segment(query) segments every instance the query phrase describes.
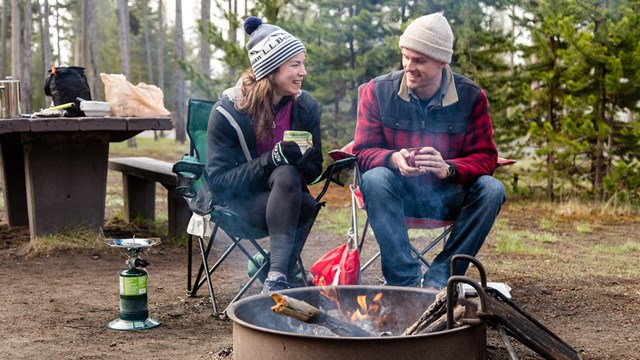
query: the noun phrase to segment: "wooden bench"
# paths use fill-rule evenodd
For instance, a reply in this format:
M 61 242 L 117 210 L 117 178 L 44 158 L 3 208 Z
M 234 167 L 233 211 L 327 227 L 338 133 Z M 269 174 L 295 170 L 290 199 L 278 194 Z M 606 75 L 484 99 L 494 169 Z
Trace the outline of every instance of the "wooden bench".
M 124 218 L 127 223 L 131 223 L 135 218 L 155 219 L 155 206 L 156 182 L 162 184 L 168 191 L 168 233 L 170 237 L 178 238 L 185 235 L 191 213 L 185 200 L 176 193 L 177 177 L 172 171 L 173 164 L 165 161 L 144 157 L 125 157 L 121 158 L 109 158 L 108 169 L 121 172 L 123 177 Z

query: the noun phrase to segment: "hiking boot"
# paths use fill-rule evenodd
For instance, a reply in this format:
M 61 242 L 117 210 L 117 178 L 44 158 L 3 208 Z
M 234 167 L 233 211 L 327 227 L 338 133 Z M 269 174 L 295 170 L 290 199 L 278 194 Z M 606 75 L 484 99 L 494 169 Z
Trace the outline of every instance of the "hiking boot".
M 284 275 L 280 275 L 273 280 L 271 279 L 266 279 L 263 286 L 262 293 L 285 290 L 291 288 L 291 286 Z

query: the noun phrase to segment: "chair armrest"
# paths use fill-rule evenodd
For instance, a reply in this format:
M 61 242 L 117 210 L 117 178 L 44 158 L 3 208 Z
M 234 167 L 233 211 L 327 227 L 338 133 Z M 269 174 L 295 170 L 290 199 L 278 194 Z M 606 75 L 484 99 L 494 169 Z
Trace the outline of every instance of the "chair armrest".
M 175 163 L 172 168 L 172 172 L 179 176 L 195 179 L 199 179 L 204 173 L 204 165 L 199 162 L 197 158 L 189 155 L 184 155 L 181 160 Z
M 499 157 L 497 160 L 497 167 L 499 167 L 511 165 L 516 163 L 517 161 L 518 160 L 503 158 Z
M 335 149 L 328 152 L 329 156 L 336 161 L 348 158 L 355 157 L 353 150 L 354 141 L 352 141 L 340 149 Z

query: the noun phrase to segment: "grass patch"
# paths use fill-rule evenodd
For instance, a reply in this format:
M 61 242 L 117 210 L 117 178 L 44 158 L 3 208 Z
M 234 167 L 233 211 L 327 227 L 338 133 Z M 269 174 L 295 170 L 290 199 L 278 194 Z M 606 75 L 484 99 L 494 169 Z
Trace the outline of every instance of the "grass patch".
M 494 237 L 496 245 L 496 251 L 502 253 L 508 253 L 530 255 L 541 255 L 550 253 L 550 251 L 535 243 L 555 243 L 558 239 L 554 235 L 546 232 L 539 233 L 528 231 L 515 230 L 510 227 L 508 221 L 504 219 L 497 219 L 493 229 Z
M 339 236 L 346 236 L 351 226 L 351 208 L 332 208 L 330 204 L 327 204 L 318 214 L 318 216 L 312 230 L 314 232 L 327 232 Z M 367 215 L 363 212 L 358 213 L 358 221 L 363 225 Z
M 555 222 L 549 219 L 541 219 L 539 223 L 540 228 L 546 230 L 550 230 L 554 228 L 555 226 Z
M 157 139 L 146 137 L 136 137 L 136 147 L 134 148 L 129 147 L 128 141 L 110 144 L 110 155 L 119 157 L 130 156 L 144 156 L 167 161 L 174 162 L 179 160 L 184 153 L 189 153 L 189 143 L 188 141 L 182 144 L 171 138 L 161 137 Z
M 528 232 L 515 231 L 517 232 L 499 232 L 497 235 L 497 240 L 496 251 L 503 253 L 508 253 L 528 255 L 540 255 L 547 254 L 550 252 L 542 247 L 528 244 L 525 240 Z
M 101 234 L 97 231 L 85 229 L 80 229 L 68 230 L 66 229 L 57 233 L 45 236 L 41 236 L 31 240 L 28 251 L 30 255 L 38 256 L 64 250 L 82 251 L 89 250 L 102 250 L 107 248 L 104 239 Z
M 600 221 L 613 221 L 618 222 L 627 220 L 638 215 L 638 209 L 628 205 L 616 205 L 592 203 L 581 201 L 571 200 L 566 202 L 549 204 L 547 205 L 553 207 L 552 209 L 555 214 L 561 217 L 566 221 L 581 221 L 585 223 L 594 223 Z
M 594 232 L 594 227 L 588 224 L 581 223 L 576 226 L 576 231 L 580 233 L 590 233 Z
M 554 235 L 550 233 L 546 232 L 542 232 L 544 233 L 533 233 L 530 235 L 532 240 L 546 244 L 555 243 L 558 241 L 558 238 Z
M 409 237 L 410 239 L 419 238 L 434 239 L 440 235 L 441 235 L 444 229 L 445 228 L 438 228 L 434 229 L 429 229 L 431 230 L 423 229 L 411 229 L 408 231 Z
M 612 246 L 596 245 L 592 247 L 589 247 L 589 251 L 593 253 L 599 254 L 618 255 L 625 255 L 636 251 L 640 251 L 640 242 L 629 241 L 624 244 L 617 246 Z

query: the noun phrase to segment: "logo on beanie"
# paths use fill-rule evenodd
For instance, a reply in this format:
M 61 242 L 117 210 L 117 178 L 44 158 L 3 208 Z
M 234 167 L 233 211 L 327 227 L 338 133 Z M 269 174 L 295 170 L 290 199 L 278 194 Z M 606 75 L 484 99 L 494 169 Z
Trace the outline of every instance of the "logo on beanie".
M 288 39 L 292 38 L 294 36 L 284 31 L 272 33 L 268 36 L 260 43 L 255 46 L 248 52 L 251 62 L 252 67 L 271 51 L 276 48 L 283 43 Z

